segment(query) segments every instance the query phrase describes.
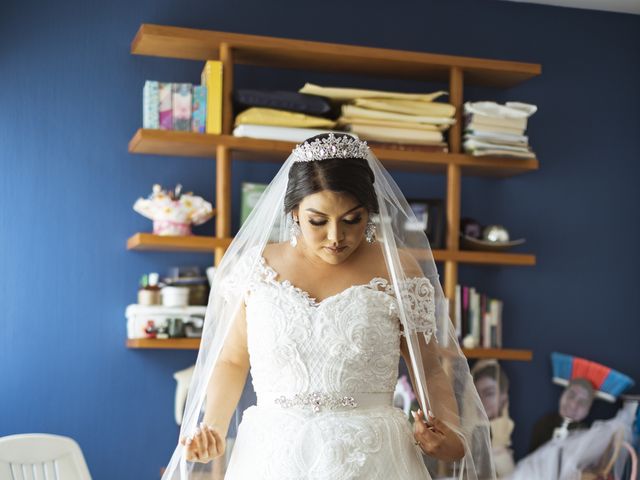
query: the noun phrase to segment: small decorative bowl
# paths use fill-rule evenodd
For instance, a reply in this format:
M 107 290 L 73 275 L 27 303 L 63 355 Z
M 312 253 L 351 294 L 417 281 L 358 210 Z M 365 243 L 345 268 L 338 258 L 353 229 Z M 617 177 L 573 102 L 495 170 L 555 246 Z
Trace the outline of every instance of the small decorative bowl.
M 461 239 L 461 246 L 466 250 L 489 251 L 505 251 L 512 247 L 523 244 L 526 240 L 524 238 L 502 242 L 484 240 L 466 236 L 461 233 L 460 235 Z

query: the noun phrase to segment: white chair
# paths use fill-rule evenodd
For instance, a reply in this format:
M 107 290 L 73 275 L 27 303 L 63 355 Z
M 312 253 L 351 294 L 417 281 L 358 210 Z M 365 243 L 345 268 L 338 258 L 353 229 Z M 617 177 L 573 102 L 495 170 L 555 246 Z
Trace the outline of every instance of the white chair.
M 18 434 L 4 437 L 0 437 L 0 479 L 5 480 L 91 480 L 90 473 L 79 445 L 71 438 L 57 435 L 45 434 Z

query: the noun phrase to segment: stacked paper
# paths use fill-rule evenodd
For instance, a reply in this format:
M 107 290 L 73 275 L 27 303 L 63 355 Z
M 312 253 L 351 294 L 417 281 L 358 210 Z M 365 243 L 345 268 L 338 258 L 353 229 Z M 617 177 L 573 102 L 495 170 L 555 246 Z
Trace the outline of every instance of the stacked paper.
M 323 96 L 341 104 L 341 115 L 338 119 L 338 125 L 364 139 L 375 142 L 425 146 L 430 146 L 438 150 L 446 150 L 443 133 L 454 123 L 455 108 L 450 104 L 434 101 L 447 93 L 443 91 L 423 94 L 417 94 L 348 88 L 323 87 L 307 83 L 299 92 L 303 93 Z
M 537 106 L 519 102 L 508 102 L 504 105 L 500 105 L 494 102 L 468 102 L 464 104 L 465 121 L 464 150 L 474 156 L 493 156 L 523 158 L 536 158 L 529 145 L 529 138 L 525 135 L 528 118 L 537 111 Z

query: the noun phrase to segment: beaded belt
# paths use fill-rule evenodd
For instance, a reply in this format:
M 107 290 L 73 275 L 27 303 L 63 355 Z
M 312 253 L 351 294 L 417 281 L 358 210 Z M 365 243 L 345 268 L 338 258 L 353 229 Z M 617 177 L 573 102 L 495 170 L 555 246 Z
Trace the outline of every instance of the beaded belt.
M 393 401 L 393 392 L 369 393 L 358 393 L 343 395 L 339 393 L 329 393 L 319 392 L 288 394 L 284 394 L 276 392 L 266 392 L 257 394 L 258 400 L 258 405 L 275 405 L 284 408 L 300 407 L 309 409 L 318 414 L 323 409 L 350 409 L 358 407 L 391 406 Z

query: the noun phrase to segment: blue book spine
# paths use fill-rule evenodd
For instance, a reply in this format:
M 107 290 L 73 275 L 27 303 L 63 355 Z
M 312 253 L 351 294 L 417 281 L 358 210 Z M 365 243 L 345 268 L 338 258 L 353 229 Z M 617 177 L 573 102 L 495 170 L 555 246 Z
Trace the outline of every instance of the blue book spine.
M 146 81 L 143 90 L 143 128 L 148 129 L 159 129 L 159 98 L 158 96 L 159 82 L 155 81 Z
M 194 86 L 193 89 L 192 121 L 192 126 L 191 130 L 194 132 L 205 133 L 206 129 L 206 108 L 207 98 L 206 86 L 201 85 L 199 86 Z

